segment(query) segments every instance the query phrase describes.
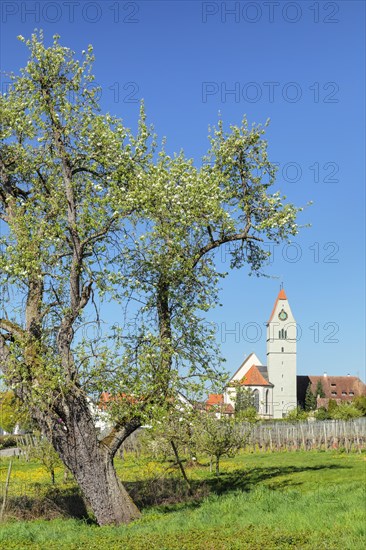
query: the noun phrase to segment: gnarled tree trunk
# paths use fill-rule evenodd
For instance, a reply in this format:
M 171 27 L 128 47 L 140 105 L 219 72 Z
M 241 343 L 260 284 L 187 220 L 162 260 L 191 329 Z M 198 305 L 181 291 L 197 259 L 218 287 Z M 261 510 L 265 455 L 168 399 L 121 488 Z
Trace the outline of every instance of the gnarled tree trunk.
M 87 401 L 81 393 L 74 395 L 73 391 L 63 397 L 59 409 L 63 417 L 50 424 L 48 415 L 44 415 L 40 410 L 34 413 L 38 423 L 59 454 L 64 463 L 72 473 L 82 492 L 85 499 L 91 508 L 99 525 L 128 523 L 139 517 L 140 513 L 127 491 L 117 476 L 113 462 L 116 447 L 106 444 L 106 440 L 99 442 L 90 409 Z M 134 430 L 125 431 L 126 436 Z
M 117 476 L 110 454 L 105 450 L 99 448 L 99 452 L 94 453 L 92 459 L 89 463 L 85 464 L 78 462 L 74 464 L 73 473 L 87 501 L 91 507 L 99 525 L 128 523 L 140 517 L 140 512 L 132 500 L 127 491 Z

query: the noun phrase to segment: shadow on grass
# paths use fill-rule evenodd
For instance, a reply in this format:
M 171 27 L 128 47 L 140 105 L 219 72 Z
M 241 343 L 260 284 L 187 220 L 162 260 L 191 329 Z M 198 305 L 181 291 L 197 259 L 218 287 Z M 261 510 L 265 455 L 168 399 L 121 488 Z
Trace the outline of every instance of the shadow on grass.
M 325 470 L 334 470 L 349 469 L 350 466 L 330 464 L 328 465 L 306 466 L 258 467 L 247 470 L 239 469 L 226 473 L 222 473 L 218 476 L 210 474 L 204 479 L 191 481 L 191 494 L 182 478 L 178 476 L 155 478 L 140 481 L 124 483 L 126 488 L 134 501 L 140 509 L 145 508 L 158 507 L 161 512 L 168 513 L 179 510 L 184 510 L 198 508 L 204 499 L 211 494 L 221 495 L 239 490 L 247 492 L 251 491 L 261 482 L 292 474 Z M 7 508 L 7 517 L 19 520 L 68 518 L 72 517 L 83 520 L 91 524 L 96 523 L 91 517 L 77 487 L 61 488 L 52 487 L 39 494 L 25 495 L 10 497 Z M 276 482 L 270 489 L 280 491 L 284 489 L 297 487 L 303 483 L 295 478 Z
M 223 473 L 218 476 L 212 476 L 204 481 L 210 488 L 210 492 L 220 495 L 227 492 L 239 490 L 246 491 L 252 490 L 258 483 L 281 476 L 298 473 L 325 470 L 347 469 L 350 467 L 343 465 L 339 465 L 332 464 L 328 465 L 308 466 L 301 467 L 295 466 L 273 467 L 259 467 L 248 470 L 238 469 L 228 473 Z M 302 482 L 298 482 L 295 480 L 286 480 L 277 487 L 278 488 L 297 486 L 302 484 Z M 276 489 L 276 485 L 271 488 Z
M 40 518 L 50 520 L 60 518 L 73 518 L 82 520 L 89 524 L 95 523 L 89 514 L 84 501 L 77 487 L 66 488 L 58 487 L 46 487 L 41 494 L 37 494 L 38 491 L 31 491 L 30 494 L 25 494 L 9 497 L 6 509 L 6 515 L 7 519 L 15 519 L 19 521 L 32 520 Z
M 223 473 L 218 476 L 212 474 L 203 480 L 195 480 L 191 481 L 192 494 L 190 494 L 187 487 L 182 479 L 178 477 L 170 478 L 152 479 L 136 482 L 125 483 L 126 488 L 137 505 L 141 508 L 159 507 L 160 511 L 169 512 L 184 509 L 196 508 L 200 506 L 203 499 L 211 494 L 221 495 L 239 490 L 247 492 L 251 491 L 261 482 L 292 474 L 325 470 L 332 470 L 349 469 L 349 466 L 332 464 L 328 465 L 308 466 L 259 467 L 248 470 L 238 469 L 228 473 Z M 274 490 L 281 490 L 289 488 L 296 488 L 304 483 L 293 479 L 286 479 L 270 487 Z

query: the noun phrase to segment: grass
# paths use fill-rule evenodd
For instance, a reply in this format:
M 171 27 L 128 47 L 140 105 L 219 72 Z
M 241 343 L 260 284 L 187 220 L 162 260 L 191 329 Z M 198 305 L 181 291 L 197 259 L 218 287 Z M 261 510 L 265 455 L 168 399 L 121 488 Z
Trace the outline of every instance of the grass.
M 143 493 L 141 503 L 145 503 L 141 519 L 128 526 L 100 528 L 74 519 L 39 520 L 24 522 L 9 521 L 1 526 L 0 548 L 15 549 L 96 549 L 103 545 L 111 549 L 137 550 L 146 548 L 161 550 L 183 550 L 206 549 L 210 550 L 261 549 L 327 549 L 357 550 L 365 547 L 366 541 L 365 479 L 366 463 L 364 455 L 316 452 L 244 454 L 222 461 L 222 473 L 218 478 L 210 473 L 207 465 L 187 469 L 198 497 L 190 500 L 181 495 L 176 495 L 171 504 L 162 490 L 158 500 L 151 503 L 146 496 L 150 485 L 163 475 L 162 466 L 146 459 L 136 459 L 130 454 L 125 461 L 117 460 L 117 469 L 130 490 Z M 24 479 L 27 473 L 47 488 L 48 477 L 33 463 L 27 464 L 16 460 L 13 477 Z M 6 460 L 0 463 L 0 480 L 4 479 Z M 177 482 L 173 487 L 180 487 L 178 479 L 169 477 Z M 62 471 L 57 474 L 61 484 Z

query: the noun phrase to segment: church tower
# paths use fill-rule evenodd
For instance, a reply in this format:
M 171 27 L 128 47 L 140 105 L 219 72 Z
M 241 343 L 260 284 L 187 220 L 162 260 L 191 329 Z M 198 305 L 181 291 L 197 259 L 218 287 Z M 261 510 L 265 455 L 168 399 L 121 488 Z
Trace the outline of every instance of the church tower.
M 274 384 L 273 393 L 273 418 L 282 418 L 291 410 L 297 406 L 296 352 L 297 334 L 296 322 L 292 313 L 285 291 L 281 288 L 275 303 L 269 320 L 267 324 L 267 361 L 268 377 L 271 383 Z

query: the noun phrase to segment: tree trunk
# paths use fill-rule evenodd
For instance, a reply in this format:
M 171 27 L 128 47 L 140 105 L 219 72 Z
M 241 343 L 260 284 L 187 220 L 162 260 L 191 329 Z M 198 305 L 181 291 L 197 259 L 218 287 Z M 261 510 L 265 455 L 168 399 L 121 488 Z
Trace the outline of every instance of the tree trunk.
M 32 388 L 28 381 L 15 389 L 19 398 L 29 403 L 31 415 L 38 425 L 42 432 L 52 444 L 67 468 L 71 471 L 83 494 L 93 511 L 99 525 L 128 523 L 140 516 L 140 512 L 117 477 L 113 463 L 115 453 L 122 442 L 123 438 L 114 445 L 98 441 L 97 433 L 87 397 L 76 383 L 62 392 L 54 391 L 53 395 L 45 397 L 44 401 L 33 403 Z M 9 352 L 6 346 L 6 341 L 0 333 L 0 359 L 6 366 L 9 359 Z M 127 432 L 127 436 L 140 425 L 136 422 Z M 29 359 L 32 355 L 26 350 Z
M 216 460 L 215 471 L 216 475 L 219 475 L 219 463 L 220 457 L 218 456 L 216 456 Z
M 190 495 L 192 495 L 192 490 L 191 485 L 188 479 L 184 469 L 182 461 L 179 457 L 178 451 L 175 444 L 173 440 L 171 440 L 171 443 L 176 460 L 176 462 L 178 465 L 185 481 Z
M 86 468 L 81 462 L 76 464 L 76 468 L 73 472 L 74 476 L 93 511 L 99 525 L 128 523 L 141 516 L 138 509 L 117 476 L 113 463 L 113 459 L 109 457 L 107 452 L 104 453 L 100 452 L 97 456 L 93 456 Z
M 128 523 L 140 517 L 140 512 L 130 497 L 117 475 L 114 467 L 112 450 L 106 445 L 98 440 L 92 416 L 89 409 L 88 404 L 82 395 L 74 395 L 70 393 L 65 398 L 64 409 L 67 409 L 67 417 L 64 422 L 54 424 L 52 430 L 41 412 L 38 418 L 38 422 L 47 436 L 54 446 L 66 466 L 73 475 L 85 498 L 92 510 L 99 525 Z

